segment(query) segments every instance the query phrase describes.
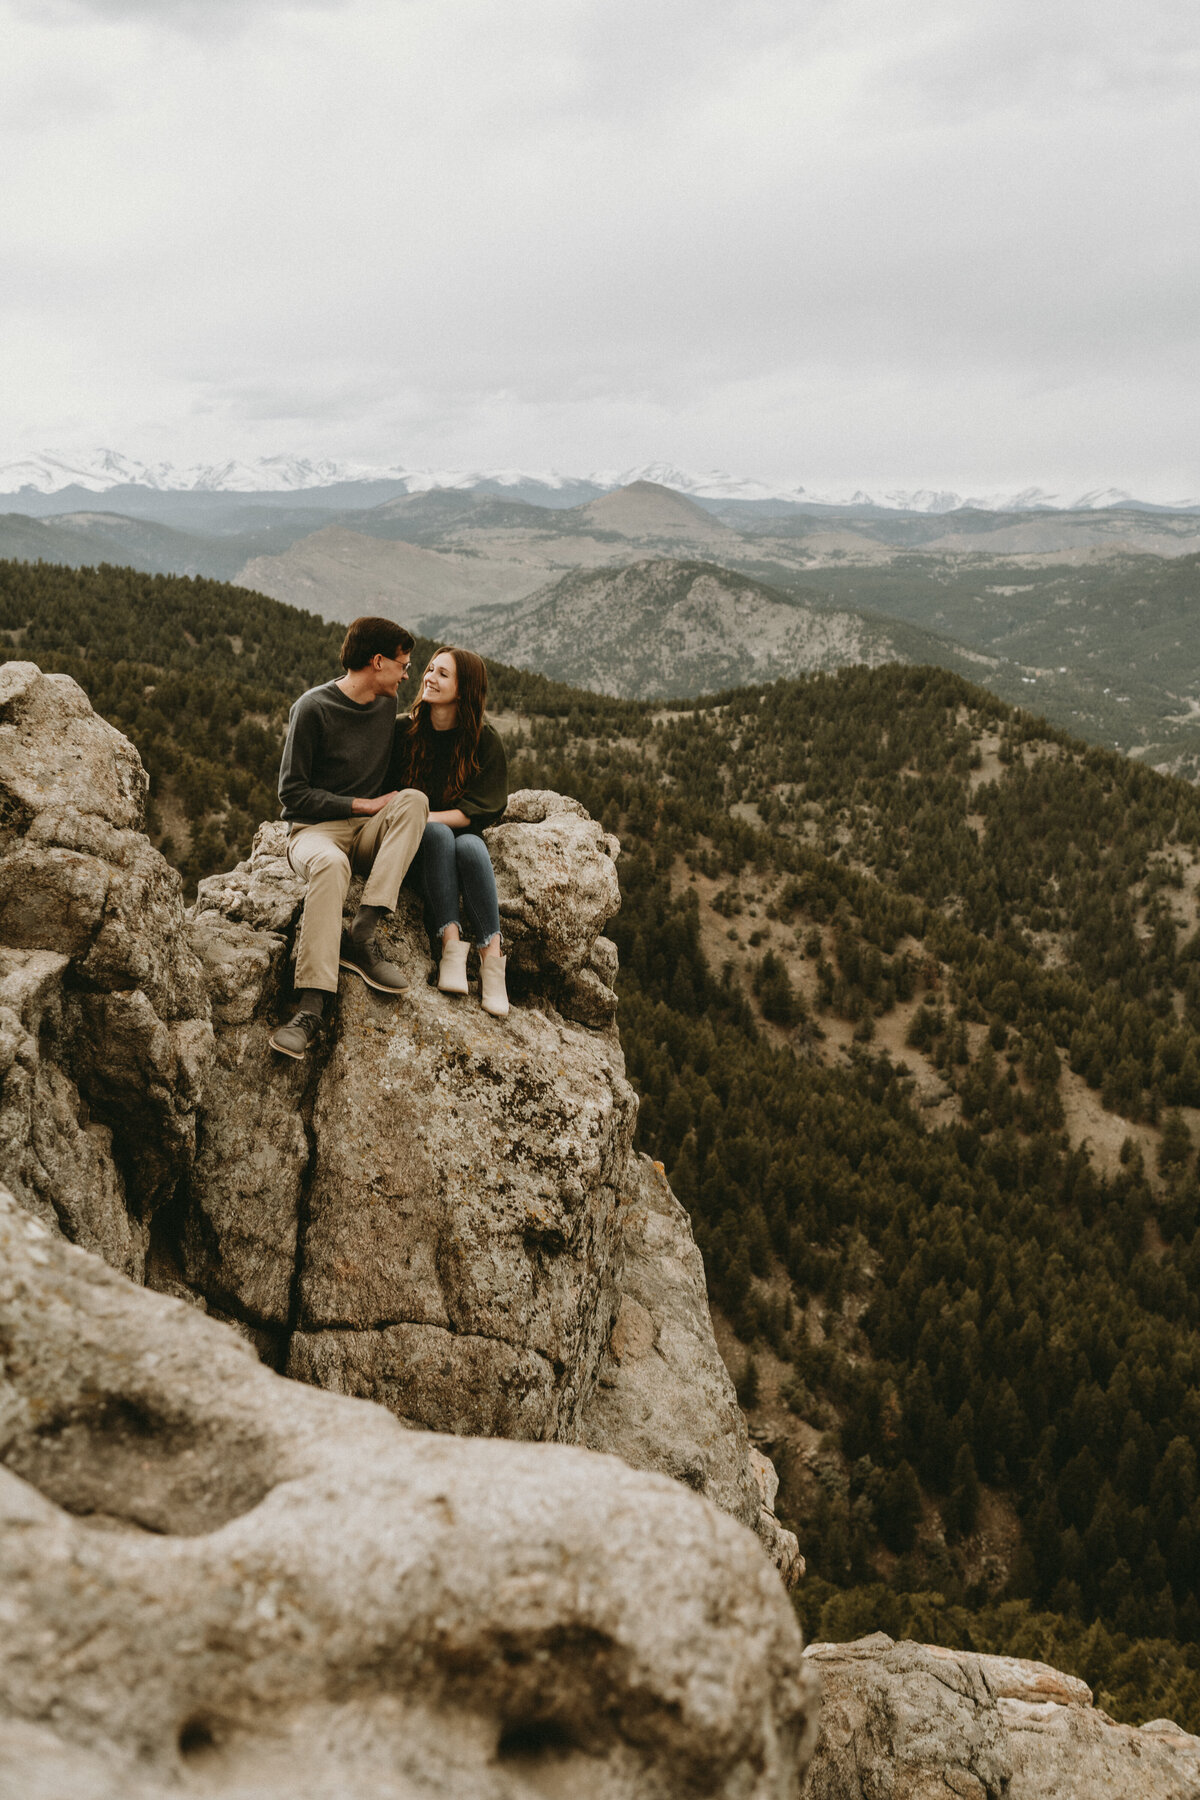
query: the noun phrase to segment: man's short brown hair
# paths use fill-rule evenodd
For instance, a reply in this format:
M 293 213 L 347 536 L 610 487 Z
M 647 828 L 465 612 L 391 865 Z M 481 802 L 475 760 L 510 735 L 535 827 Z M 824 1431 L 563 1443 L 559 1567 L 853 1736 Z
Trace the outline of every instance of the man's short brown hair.
M 406 629 L 393 621 L 381 617 L 365 616 L 355 620 L 350 624 L 341 648 L 340 659 L 343 667 L 349 672 L 359 670 L 369 665 L 377 654 L 389 659 L 412 652 L 415 641 L 413 635 Z

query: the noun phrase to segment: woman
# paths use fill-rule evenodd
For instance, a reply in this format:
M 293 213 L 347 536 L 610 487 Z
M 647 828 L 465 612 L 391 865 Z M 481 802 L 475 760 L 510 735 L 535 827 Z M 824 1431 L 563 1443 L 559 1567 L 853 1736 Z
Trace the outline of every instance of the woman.
M 441 646 L 429 662 L 407 724 L 397 732 L 397 786 L 421 789 L 430 801 L 430 814 L 412 870 L 422 883 L 431 938 L 440 946 L 438 988 L 446 994 L 467 994 L 467 943 L 463 940 L 459 906 L 460 890 L 479 951 L 482 1007 L 499 1018 L 509 1013 L 495 877 L 482 831 L 500 818 L 507 802 L 506 756 L 500 736 L 484 717 L 487 686 L 486 666 L 475 653 L 455 646 Z

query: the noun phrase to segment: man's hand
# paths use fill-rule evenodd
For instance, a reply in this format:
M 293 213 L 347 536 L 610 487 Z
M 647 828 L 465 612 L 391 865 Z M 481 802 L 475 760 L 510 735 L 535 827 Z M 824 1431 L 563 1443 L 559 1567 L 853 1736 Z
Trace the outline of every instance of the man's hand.
M 389 793 L 374 799 L 354 797 L 351 802 L 351 811 L 353 816 L 372 816 L 383 810 L 399 790 L 394 790 Z

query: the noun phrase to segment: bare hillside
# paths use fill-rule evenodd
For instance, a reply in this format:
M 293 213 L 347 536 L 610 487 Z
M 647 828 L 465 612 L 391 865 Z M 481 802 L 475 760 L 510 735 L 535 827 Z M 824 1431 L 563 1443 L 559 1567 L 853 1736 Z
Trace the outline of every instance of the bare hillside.
M 584 528 L 615 533 L 636 540 L 651 539 L 709 545 L 737 543 L 739 534 L 682 495 L 658 484 L 647 481 L 639 481 L 590 502 L 565 516 L 577 519 Z
M 417 625 L 430 615 L 453 615 L 487 600 L 513 600 L 545 581 L 545 565 L 493 561 L 431 550 L 404 541 L 378 538 L 333 526 L 302 539 L 281 555 L 255 557 L 240 570 L 236 582 L 280 601 L 335 619 L 350 619 L 363 613 L 383 611 Z

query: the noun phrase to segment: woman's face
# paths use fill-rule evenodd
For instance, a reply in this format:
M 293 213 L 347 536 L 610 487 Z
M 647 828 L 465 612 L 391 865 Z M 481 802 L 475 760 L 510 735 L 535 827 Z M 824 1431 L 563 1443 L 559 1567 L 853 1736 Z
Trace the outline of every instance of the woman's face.
M 432 705 L 439 706 L 455 703 L 458 697 L 457 671 L 454 657 L 448 652 L 441 652 L 432 659 L 423 675 L 421 699 Z

